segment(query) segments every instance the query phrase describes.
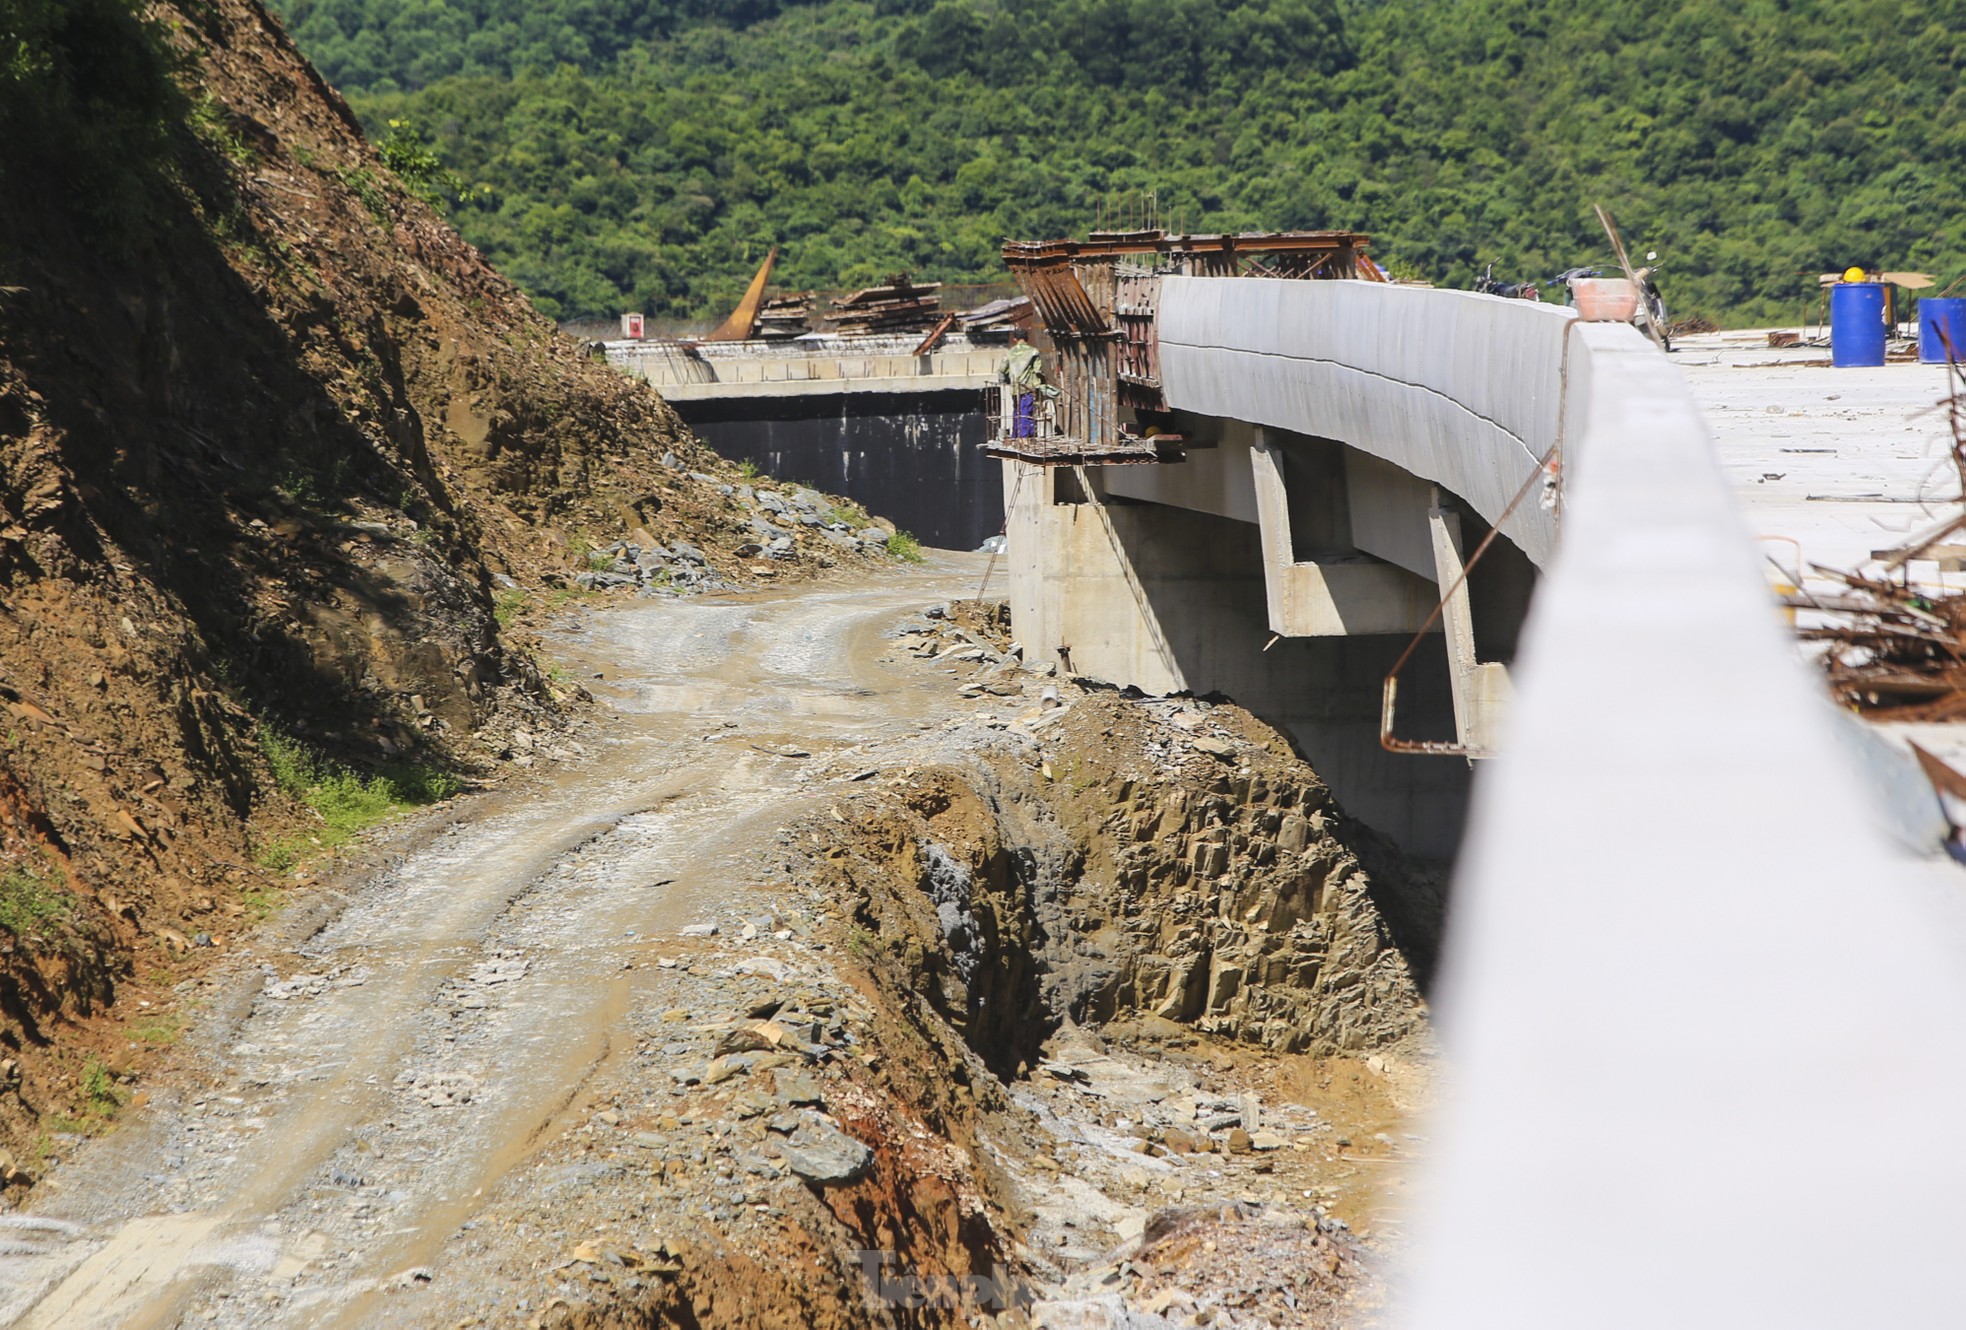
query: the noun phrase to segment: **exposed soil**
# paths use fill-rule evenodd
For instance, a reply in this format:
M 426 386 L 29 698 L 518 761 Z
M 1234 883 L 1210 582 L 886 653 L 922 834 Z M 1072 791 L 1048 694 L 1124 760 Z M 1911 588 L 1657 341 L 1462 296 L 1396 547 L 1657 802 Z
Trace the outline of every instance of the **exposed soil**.
M 728 587 L 798 579 L 876 557 L 797 521 L 769 560 L 731 467 L 694 441 L 659 397 L 592 360 L 383 167 L 340 97 L 322 83 L 257 0 L 180 0 L 155 7 L 182 61 L 181 92 L 151 156 L 93 178 L 50 146 L 0 136 L 0 493 L 0 1058 L 0 1182 L 26 1184 L 40 1171 L 44 1121 L 97 1119 L 130 1093 L 158 1031 L 130 1046 L 123 1023 L 156 1015 L 175 987 L 228 949 L 269 894 L 296 882 L 257 863 L 259 846 L 311 823 L 271 781 L 256 733 L 267 726 L 364 771 L 411 760 L 489 778 L 564 718 L 579 689 L 549 682 L 520 602 L 568 595 L 592 545 L 691 546 L 685 578 Z M 110 73 L 125 51 L 82 51 Z
M 520 787 L 478 796 L 449 823 L 394 833 L 341 909 L 291 909 L 188 987 L 198 1018 L 146 1103 L 52 1174 L 0 1254 L 0 1313 L 26 1325 L 843 1326 L 1371 1324 L 1410 1110 L 1426 1086 L 1420 998 L 1376 902 L 1414 892 L 1394 857 L 1365 868 L 1343 814 L 1278 736 L 1226 704 L 1142 701 L 1027 671 L 922 603 L 974 582 L 975 557 L 938 561 L 881 585 L 579 607 L 552 626 L 553 645 L 604 706 Z

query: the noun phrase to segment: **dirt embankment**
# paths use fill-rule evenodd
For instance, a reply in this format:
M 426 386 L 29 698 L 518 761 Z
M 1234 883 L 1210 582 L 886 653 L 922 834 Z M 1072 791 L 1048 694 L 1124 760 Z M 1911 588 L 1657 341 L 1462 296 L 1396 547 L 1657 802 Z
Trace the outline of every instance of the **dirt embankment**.
M 13 1059 L 0 1095 L 0 1178 L 32 1175 L 33 1121 L 49 1112 L 86 1123 L 126 1099 L 138 1047 L 89 1023 L 109 1005 L 154 1004 L 243 928 L 274 886 L 255 852 L 275 832 L 306 834 L 310 816 L 274 787 L 259 734 L 269 728 L 363 772 L 410 762 L 481 772 L 530 741 L 572 691 L 550 685 L 511 620 L 530 589 L 610 564 L 588 550 L 632 538 L 636 555 L 676 545 L 684 577 L 732 584 L 814 570 L 844 555 L 820 530 L 796 524 L 770 562 L 745 560 L 762 542 L 729 466 L 694 441 L 655 392 L 624 380 L 563 337 L 381 161 L 350 114 L 256 0 L 192 0 L 154 5 L 147 25 L 125 0 L 79 0 L 24 8 L 29 59 L 0 77 L 0 188 L 0 579 L 0 1056 Z

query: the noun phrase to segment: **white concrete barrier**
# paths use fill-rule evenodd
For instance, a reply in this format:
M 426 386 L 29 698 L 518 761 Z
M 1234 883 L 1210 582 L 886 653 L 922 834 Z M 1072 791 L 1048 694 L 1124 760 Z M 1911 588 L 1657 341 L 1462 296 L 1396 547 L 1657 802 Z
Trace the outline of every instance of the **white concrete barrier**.
M 1957 869 L 1909 856 L 1871 826 L 1859 778 L 1830 735 L 1819 692 L 1787 640 L 1695 407 L 1677 371 L 1624 326 L 1577 325 L 1571 355 L 1563 545 L 1539 588 L 1518 660 L 1518 694 L 1508 747 L 1478 785 L 1436 1001 L 1453 1087 L 1436 1123 L 1396 1325 L 1423 1330 L 1655 1330 L 1659 1327 L 1953 1327 L 1966 1319 L 1966 939 Z

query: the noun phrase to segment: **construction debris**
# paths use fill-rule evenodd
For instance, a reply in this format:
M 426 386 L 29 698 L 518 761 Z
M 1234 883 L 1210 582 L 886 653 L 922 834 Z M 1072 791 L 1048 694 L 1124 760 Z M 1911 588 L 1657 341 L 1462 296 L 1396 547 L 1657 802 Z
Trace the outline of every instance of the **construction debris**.
M 813 293 L 808 291 L 775 296 L 766 300 L 759 310 L 752 336 L 764 340 L 787 340 L 805 335 L 811 331 L 810 322 Z
M 1013 329 L 1029 327 L 1034 315 L 1034 307 L 1029 297 L 1020 295 L 996 300 L 984 305 L 960 312 L 955 316 L 961 331 L 974 341 L 1007 340 Z
M 1888 712 L 1893 719 L 1935 721 L 1966 718 L 1966 592 L 1935 595 L 1903 582 L 1811 565 L 1817 574 L 1838 584 L 1839 591 L 1828 593 L 1799 590 L 1784 597 L 1787 605 L 1812 612 L 1825 621 L 1797 628 L 1802 640 L 1826 643 L 1823 660 L 1833 694 L 1844 704 L 1865 712 Z
M 1813 590 L 1798 585 L 1784 595 L 1784 603 L 1807 617 L 1796 629 L 1801 640 L 1823 644 L 1822 661 L 1834 696 L 1853 709 L 1906 721 L 1950 721 L 1966 717 L 1966 591 L 1913 583 L 1909 569 L 1914 560 L 1937 560 L 1942 571 L 1959 546 L 1951 540 L 1966 530 L 1966 371 L 1956 360 L 1948 365 L 1952 460 L 1961 484 L 1962 510 L 1900 548 L 1875 552 L 1876 572 L 1843 571 L 1812 563 L 1817 578 L 1833 584 L 1834 590 Z
M 835 312 L 824 317 L 844 337 L 926 332 L 940 319 L 939 283 L 914 284 L 908 273 L 889 275 L 886 285 L 859 289 L 834 302 Z

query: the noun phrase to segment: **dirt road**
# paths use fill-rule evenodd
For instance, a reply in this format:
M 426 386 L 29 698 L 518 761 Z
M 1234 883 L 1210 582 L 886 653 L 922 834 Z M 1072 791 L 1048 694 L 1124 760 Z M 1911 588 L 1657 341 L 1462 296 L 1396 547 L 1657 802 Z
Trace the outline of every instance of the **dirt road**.
M 807 807 L 800 776 L 828 754 L 940 720 L 956 706 L 945 681 L 882 663 L 882 632 L 907 610 L 974 590 L 980 559 L 944 555 L 870 587 L 616 605 L 586 614 L 557 643 L 560 660 L 612 710 L 579 759 L 521 785 L 475 799 L 452 827 L 415 839 L 311 935 L 282 939 L 277 921 L 199 993 L 204 1015 L 189 1037 L 193 1071 L 53 1174 L 27 1212 L 0 1220 L 0 1321 L 40 1330 L 197 1324 L 341 1326 L 402 1323 L 388 1292 L 428 1277 L 424 1266 L 475 1212 L 481 1196 L 583 1115 L 583 1084 L 624 1050 L 623 1013 L 656 999 L 668 973 L 650 964 L 649 935 L 759 912 L 745 885 L 776 830 Z M 765 905 L 767 927 L 803 926 Z

